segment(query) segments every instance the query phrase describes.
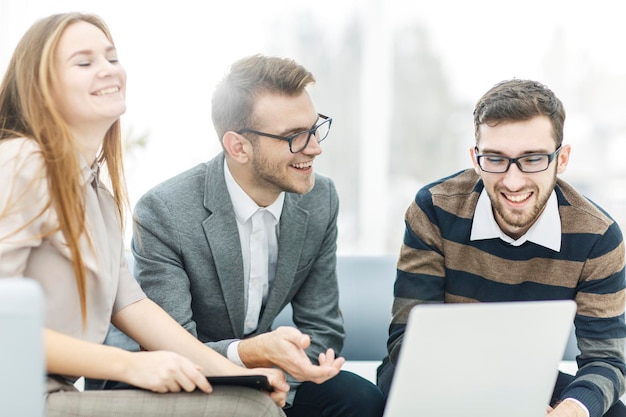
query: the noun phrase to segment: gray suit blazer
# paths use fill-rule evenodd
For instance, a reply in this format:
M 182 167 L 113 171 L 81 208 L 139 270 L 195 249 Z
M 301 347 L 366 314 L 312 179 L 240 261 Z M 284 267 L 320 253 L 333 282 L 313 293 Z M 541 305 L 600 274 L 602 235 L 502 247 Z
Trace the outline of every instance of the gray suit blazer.
M 183 326 L 202 341 L 224 355 L 233 339 L 244 339 L 245 295 L 242 255 L 234 211 L 224 178 L 224 154 L 220 154 L 213 159 L 178 175 L 153 188 L 140 199 L 135 208 L 135 229 L 131 247 L 135 260 L 135 275 L 147 295 L 161 306 Z M 307 194 L 286 193 L 279 226 L 280 230 L 276 276 L 261 314 L 256 334 L 270 331 L 275 318 L 289 302 L 293 307 L 293 322 L 302 332 L 311 336 L 312 344 L 307 353 L 316 364 L 318 353 L 332 347 L 338 354 L 342 349 L 344 337 L 343 320 L 338 304 L 338 287 L 336 273 L 336 253 L 338 198 L 333 182 L 328 178 L 316 174 L 315 187 Z

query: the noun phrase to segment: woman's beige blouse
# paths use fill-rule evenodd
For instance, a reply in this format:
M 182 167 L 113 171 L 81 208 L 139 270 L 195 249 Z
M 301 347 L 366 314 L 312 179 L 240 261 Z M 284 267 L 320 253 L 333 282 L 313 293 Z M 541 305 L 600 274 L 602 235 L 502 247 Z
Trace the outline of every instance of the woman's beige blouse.
M 140 287 L 128 270 L 125 259 L 124 246 L 119 219 L 112 195 L 104 186 L 94 181 L 96 173 L 82 160 L 86 210 L 86 228 L 96 251 L 92 250 L 84 235 L 80 243 L 83 260 L 86 266 L 87 296 L 87 327 L 83 331 L 78 293 L 68 248 L 61 232 L 46 234 L 57 226 L 57 218 L 54 208 L 46 206 L 49 196 L 44 164 L 38 144 L 32 140 L 20 138 L 0 141 L 0 277 L 28 277 L 39 281 L 45 295 L 46 327 L 81 339 L 99 343 L 103 342 L 109 327 L 111 316 L 123 308 L 145 297 Z

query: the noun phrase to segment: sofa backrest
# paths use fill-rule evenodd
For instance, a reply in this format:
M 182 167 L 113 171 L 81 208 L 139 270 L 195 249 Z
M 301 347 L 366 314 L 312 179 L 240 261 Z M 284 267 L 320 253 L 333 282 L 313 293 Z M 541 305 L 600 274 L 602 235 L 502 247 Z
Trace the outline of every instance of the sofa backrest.
M 386 344 L 391 316 L 391 309 L 393 298 L 393 286 L 395 278 L 397 257 L 392 255 L 360 256 L 345 256 L 337 256 L 337 273 L 339 289 L 340 306 L 344 319 L 346 338 L 341 355 L 348 360 L 380 361 L 387 355 Z M 274 327 L 282 325 L 293 325 L 291 305 L 287 305 L 275 320 Z

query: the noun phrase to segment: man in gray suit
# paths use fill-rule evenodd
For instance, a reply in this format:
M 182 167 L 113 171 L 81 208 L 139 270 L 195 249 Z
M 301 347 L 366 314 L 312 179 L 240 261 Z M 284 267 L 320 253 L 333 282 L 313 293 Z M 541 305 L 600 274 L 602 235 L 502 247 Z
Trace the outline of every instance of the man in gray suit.
M 192 334 L 233 361 L 247 367 L 278 366 L 289 375 L 292 386 L 285 411 L 288 416 L 382 416 L 384 397 L 375 385 L 357 375 L 340 370 L 344 360 L 335 356 L 342 348 L 344 336 L 343 322 L 338 303 L 338 288 L 335 268 L 338 206 L 338 196 L 332 181 L 313 172 L 314 159 L 323 152 L 319 144 L 328 134 L 332 119 L 317 112 L 306 88 L 315 81 L 310 72 L 292 60 L 256 55 L 236 61 L 216 89 L 212 101 L 212 119 L 224 151 L 207 163 L 201 164 L 158 185 L 142 197 L 135 207 L 135 232 L 132 243 L 136 276 L 147 295 L 158 303 Z M 291 302 L 295 327 L 271 328 L 276 315 Z

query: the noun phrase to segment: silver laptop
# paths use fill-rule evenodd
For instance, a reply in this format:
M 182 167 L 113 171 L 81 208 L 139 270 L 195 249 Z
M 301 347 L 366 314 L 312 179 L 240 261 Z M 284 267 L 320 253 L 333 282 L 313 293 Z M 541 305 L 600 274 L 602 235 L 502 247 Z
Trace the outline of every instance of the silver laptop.
M 552 394 L 562 356 L 571 330 L 576 307 L 574 301 L 548 301 L 420 305 L 411 310 L 403 343 L 385 411 L 384 417 L 426 416 L 431 417 L 447 416 L 484 417 L 544 417 Z
M 39 417 L 44 415 L 44 385 L 45 371 L 43 347 L 43 334 L 44 300 L 42 291 L 37 282 L 33 280 L 21 278 L 0 278 L 0 416 L 13 417 Z

